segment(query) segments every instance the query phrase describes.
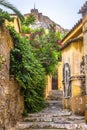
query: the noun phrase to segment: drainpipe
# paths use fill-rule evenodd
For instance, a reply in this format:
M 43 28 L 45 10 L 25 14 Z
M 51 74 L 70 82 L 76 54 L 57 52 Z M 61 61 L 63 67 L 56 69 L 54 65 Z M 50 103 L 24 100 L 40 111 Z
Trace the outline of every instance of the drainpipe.
M 83 40 L 84 54 L 84 59 L 85 65 L 84 66 L 85 72 L 84 70 L 85 74 L 85 88 L 86 92 L 85 99 L 85 121 L 87 124 L 87 0 L 79 11 L 80 14 L 82 14 L 82 19 L 83 29 L 82 27 L 83 31 Z

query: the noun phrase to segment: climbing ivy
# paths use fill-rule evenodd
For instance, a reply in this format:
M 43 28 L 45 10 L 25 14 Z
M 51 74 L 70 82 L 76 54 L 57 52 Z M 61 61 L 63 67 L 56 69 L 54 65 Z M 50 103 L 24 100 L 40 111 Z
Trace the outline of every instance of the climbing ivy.
M 29 43 L 29 39 L 21 37 L 19 34 L 17 34 L 15 30 L 11 27 L 9 27 L 10 33 L 13 39 L 14 44 L 14 48 L 11 50 L 11 54 L 10 69 L 10 74 L 15 76 L 13 77 L 17 80 L 21 87 L 21 92 L 24 97 L 25 109 L 26 112 L 37 112 L 41 110 L 44 106 L 44 102 L 45 88 L 46 84 L 45 83 L 45 71 L 41 64 L 40 63 L 35 57 L 33 52 L 32 49 L 31 45 Z

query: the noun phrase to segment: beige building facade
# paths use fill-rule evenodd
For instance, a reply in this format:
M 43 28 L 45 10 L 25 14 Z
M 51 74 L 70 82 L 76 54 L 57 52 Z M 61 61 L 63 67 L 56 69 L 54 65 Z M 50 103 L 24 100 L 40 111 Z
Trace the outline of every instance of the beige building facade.
M 63 38 L 62 43 L 61 51 L 62 55 L 62 59 L 61 63 L 59 67 L 58 76 L 59 76 L 58 81 L 58 89 L 60 89 L 60 87 L 63 91 L 63 108 L 66 109 L 70 109 L 73 113 L 81 115 L 85 115 L 87 122 L 87 95 L 86 97 L 87 93 L 87 2 L 85 2 L 85 3 L 79 12 L 80 13 L 82 14 L 82 19 L 79 20 L 77 24 L 73 27 L 67 35 Z

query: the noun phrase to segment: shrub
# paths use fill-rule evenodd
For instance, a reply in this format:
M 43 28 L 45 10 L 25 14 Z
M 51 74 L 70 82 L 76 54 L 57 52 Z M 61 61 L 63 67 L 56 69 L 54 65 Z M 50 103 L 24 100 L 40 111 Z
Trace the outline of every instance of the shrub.
M 44 102 L 45 88 L 46 84 L 45 83 L 45 71 L 43 67 L 40 63 L 36 58 L 33 53 L 31 45 L 29 44 L 29 40 L 26 38 L 21 37 L 19 34 L 17 34 L 15 30 L 11 28 L 9 28 L 11 36 L 12 36 L 14 44 L 14 47 L 11 52 L 11 56 L 10 69 L 10 73 L 12 76 L 13 74 L 16 80 L 17 80 L 21 87 L 21 92 L 24 97 L 25 109 L 25 111 L 30 112 L 37 112 L 41 110 L 44 106 Z

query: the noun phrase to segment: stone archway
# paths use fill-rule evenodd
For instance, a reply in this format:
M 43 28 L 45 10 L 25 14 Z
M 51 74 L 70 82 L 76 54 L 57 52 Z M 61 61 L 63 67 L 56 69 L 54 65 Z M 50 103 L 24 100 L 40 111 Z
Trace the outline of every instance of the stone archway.
M 64 96 L 67 97 L 71 95 L 71 85 L 70 78 L 71 74 L 70 71 L 70 67 L 68 63 L 65 63 L 63 69 L 63 82 L 64 92 Z

